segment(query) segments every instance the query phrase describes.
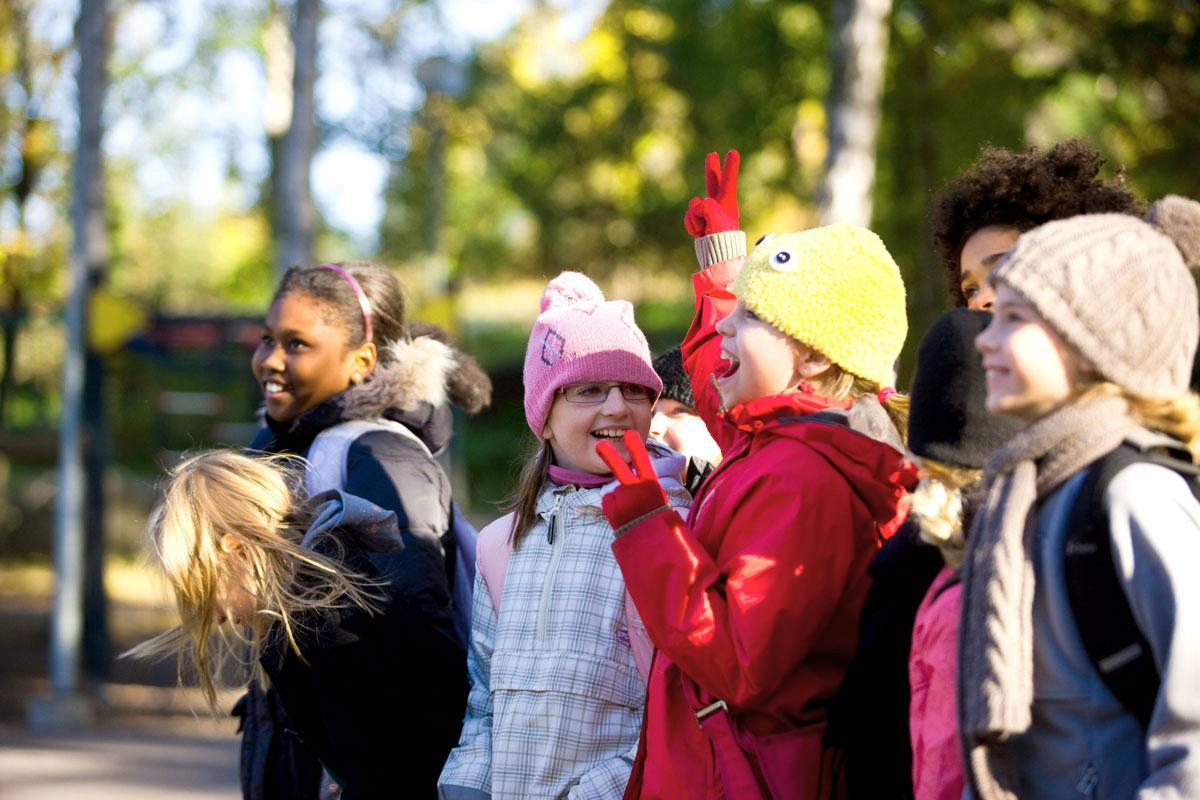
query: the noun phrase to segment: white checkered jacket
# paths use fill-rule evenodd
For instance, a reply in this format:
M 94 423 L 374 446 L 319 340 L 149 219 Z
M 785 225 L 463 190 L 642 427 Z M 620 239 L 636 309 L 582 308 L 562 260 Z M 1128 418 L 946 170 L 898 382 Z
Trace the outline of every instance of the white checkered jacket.
M 511 553 L 504 579 L 498 620 L 481 572 L 477 570 L 472 613 L 472 639 L 468 662 L 471 690 L 459 746 L 452 751 L 438 782 L 441 800 L 531 800 L 535 798 L 614 799 L 623 796 L 638 742 L 645 692 L 630 646 L 624 581 L 611 551 L 613 531 L 600 509 L 601 496 L 615 484 L 592 490 L 545 485 L 537 503 L 538 522 Z M 663 481 L 672 505 L 685 514 L 690 498 L 677 479 Z

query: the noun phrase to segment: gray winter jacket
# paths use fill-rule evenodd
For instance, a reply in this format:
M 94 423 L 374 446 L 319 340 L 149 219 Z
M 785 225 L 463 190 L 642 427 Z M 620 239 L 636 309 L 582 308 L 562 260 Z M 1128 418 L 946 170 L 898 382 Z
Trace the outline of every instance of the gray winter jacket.
M 1150 643 L 1163 683 L 1147 733 L 1106 687 L 1088 658 L 1075 624 L 1064 579 L 1065 527 L 1086 473 L 1076 474 L 1045 500 L 1037 515 L 1034 563 L 1036 586 L 1033 602 L 1034 698 L 1032 728 L 1009 743 L 1011 759 L 1019 774 L 1022 800 L 1067 800 L 1080 797 L 1096 800 L 1159 800 L 1200 797 L 1200 573 L 1200 507 L 1182 477 L 1164 467 L 1142 463 L 1126 467 L 1110 483 L 1106 495 L 1115 565 L 1134 616 Z

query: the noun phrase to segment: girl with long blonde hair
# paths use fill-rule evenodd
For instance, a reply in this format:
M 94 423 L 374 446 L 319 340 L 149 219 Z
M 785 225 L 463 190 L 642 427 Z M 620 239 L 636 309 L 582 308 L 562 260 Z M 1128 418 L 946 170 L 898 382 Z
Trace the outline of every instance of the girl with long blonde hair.
M 1153 205 L 1145 219 L 1116 214 L 1084 215 L 1043 225 L 1024 234 L 989 279 L 995 287 L 994 322 L 975 340 L 985 368 L 988 410 L 1023 419 L 1029 425 L 989 459 L 985 473 L 986 498 L 972 524 L 964 557 L 958 691 L 961 744 L 971 797 L 990 800 L 1061 798 L 1082 792 L 1096 798 L 1194 796 L 1200 783 L 1200 709 L 1194 698 L 1200 670 L 1200 587 L 1193 574 L 1200 543 L 1200 511 L 1195 488 L 1198 405 L 1189 387 L 1200 328 L 1196 283 L 1188 268 L 1200 265 L 1200 202 L 1169 196 Z
M 180 625 L 130 651 L 134 657 L 174 653 L 179 659 L 180 679 L 193 672 L 209 706 L 217 711 L 217 689 L 231 662 L 277 689 L 291 726 L 342 788 L 344 800 L 374 797 L 432 797 L 440 761 L 455 739 L 466 691 L 465 670 L 450 620 L 413 591 L 414 578 L 407 573 L 395 515 L 355 496 L 336 490 L 304 500 L 302 461 L 278 457 L 254 457 L 216 449 L 190 457 L 171 470 L 162 501 L 153 512 L 149 526 L 154 558 L 174 596 Z

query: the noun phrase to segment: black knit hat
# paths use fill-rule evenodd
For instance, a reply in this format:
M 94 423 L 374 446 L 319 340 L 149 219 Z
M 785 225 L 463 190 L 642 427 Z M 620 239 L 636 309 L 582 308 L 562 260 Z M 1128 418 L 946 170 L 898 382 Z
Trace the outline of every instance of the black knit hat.
M 660 397 L 675 400 L 690 409 L 695 409 L 695 401 L 691 386 L 689 377 L 683 367 L 680 347 L 676 346 L 653 359 L 652 366 L 662 380 L 664 386 Z
M 914 454 L 954 466 L 978 469 L 984 466 L 989 455 L 1005 443 L 1024 426 L 1018 419 L 988 413 L 985 406 L 986 388 L 981 356 L 974 346 L 974 339 L 990 323 L 991 313 L 959 308 L 945 313 L 934 322 L 921 343 L 910 391 L 909 448 Z

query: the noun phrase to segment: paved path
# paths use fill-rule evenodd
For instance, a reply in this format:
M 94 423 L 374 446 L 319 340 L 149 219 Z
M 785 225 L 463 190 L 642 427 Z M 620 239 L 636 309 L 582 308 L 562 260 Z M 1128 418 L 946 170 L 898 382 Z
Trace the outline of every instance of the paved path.
M 77 800 L 239 800 L 237 765 L 238 742 L 234 737 L 208 738 L 168 733 L 124 732 L 103 729 L 80 734 L 58 735 L 31 734 L 16 728 L 0 730 L 0 799 L 5 800 Z

